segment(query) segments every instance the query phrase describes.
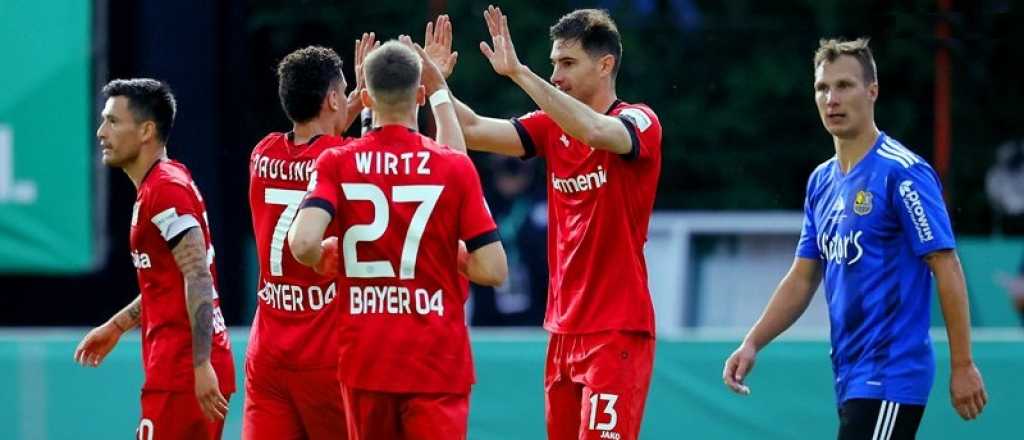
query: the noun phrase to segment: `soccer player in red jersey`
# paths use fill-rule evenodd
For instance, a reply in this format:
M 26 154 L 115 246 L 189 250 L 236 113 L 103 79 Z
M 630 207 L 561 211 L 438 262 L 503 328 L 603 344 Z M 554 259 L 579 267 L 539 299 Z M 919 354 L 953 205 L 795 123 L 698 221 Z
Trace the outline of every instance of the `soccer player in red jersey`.
M 655 323 L 643 251 L 660 172 L 662 129 L 656 114 L 645 104 L 631 104 L 618 100 L 614 84 L 621 62 L 622 46 L 615 22 L 602 10 L 580 9 L 563 16 L 550 30 L 552 72 L 549 83 L 519 61 L 510 36 L 507 19 L 500 9 L 490 6 L 484 14 L 492 42 L 479 45 L 495 71 L 516 83 L 541 109 L 510 121 L 479 116 L 463 103 L 456 101 L 457 115 L 469 148 L 520 157 L 540 156 L 546 158 L 549 213 L 548 260 L 550 269 L 549 292 L 544 328 L 551 332 L 545 377 L 547 427 L 549 439 L 636 439 L 639 432 L 653 365 Z
M 287 232 L 309 185 L 316 158 L 325 150 L 348 142 L 340 136 L 363 107 L 355 90 L 346 101 L 342 61 L 331 48 L 312 46 L 291 52 L 280 63 L 277 70 L 281 105 L 294 126 L 290 133 L 271 132 L 253 149 L 250 162 L 250 203 L 260 268 L 258 308 L 252 326 L 246 362 L 245 399 L 242 438 L 248 440 L 345 439 L 346 424 L 337 378 L 337 353 L 330 348 L 337 347 L 333 301 L 337 293 L 333 276 L 319 273 L 295 261 L 285 244 Z M 358 89 L 361 85 L 360 70 L 364 54 L 374 47 L 374 34 L 365 34 L 356 44 L 355 66 Z
M 235 390 L 234 369 L 229 340 L 219 306 L 213 248 L 203 200 L 185 165 L 167 158 L 166 143 L 174 120 L 175 100 L 167 84 L 151 79 L 113 80 L 102 89 L 107 98 L 97 133 L 102 149 L 102 160 L 107 166 L 123 169 L 137 188 L 137 199 L 133 209 L 130 236 L 131 251 L 141 293 L 132 303 L 86 335 L 75 352 L 75 360 L 86 366 L 98 366 L 116 344 L 122 334 L 137 325 L 141 327 L 145 380 L 142 391 L 142 417 L 136 433 L 138 439 L 217 439 L 221 437 L 230 394 Z
M 466 439 L 469 391 L 474 378 L 464 307 L 469 288 L 457 269 L 460 259 L 460 239 L 466 243 L 465 274 L 476 283 L 499 285 L 507 275 L 507 264 L 496 226 L 485 204 L 478 176 L 468 156 L 417 133 L 417 109 L 430 93 L 440 139 L 465 148 L 443 76 L 431 62 L 422 63 L 424 88 L 421 84 L 421 50 L 404 37 L 405 44 L 390 41 L 369 54 L 364 64 L 367 89 L 360 93 L 364 104 L 373 110 L 374 130 L 342 147 L 325 151 L 317 161 L 315 182 L 290 231 L 289 246 L 298 261 L 313 267 L 323 256 L 322 238 L 335 232 L 341 237 L 338 269 L 339 343 L 339 378 L 348 421 L 348 435 L 351 440 L 402 439 Z

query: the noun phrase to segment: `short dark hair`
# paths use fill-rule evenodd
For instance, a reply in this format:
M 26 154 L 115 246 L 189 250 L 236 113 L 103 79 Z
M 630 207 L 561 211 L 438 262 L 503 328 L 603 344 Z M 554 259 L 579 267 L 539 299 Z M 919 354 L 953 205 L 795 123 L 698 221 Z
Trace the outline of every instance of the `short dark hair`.
M 102 88 L 103 95 L 109 98 L 121 96 L 128 99 L 128 107 L 137 121 L 152 121 L 156 124 L 157 136 L 161 142 L 166 143 L 174 123 L 176 111 L 176 100 L 168 84 L 161 81 L 149 78 L 136 78 L 132 79 L 117 79 L 111 81 Z
M 558 39 L 579 41 L 582 47 L 590 56 L 595 58 L 609 54 L 613 56 L 615 62 L 612 72 L 612 79 L 616 78 L 621 63 L 622 49 L 621 38 L 615 23 L 606 10 L 598 9 L 577 9 L 563 16 L 549 30 L 550 37 L 553 41 Z
M 279 84 L 278 93 L 282 107 L 290 120 L 297 123 L 307 122 L 317 117 L 323 101 L 332 86 L 337 85 L 342 79 L 342 61 L 333 49 L 320 46 L 310 46 L 291 52 L 278 64 L 277 73 Z
M 814 55 L 814 65 L 815 69 L 824 62 L 833 62 L 841 56 L 846 54 L 853 57 L 861 64 L 865 84 L 869 84 L 877 81 L 876 65 L 872 53 L 868 44 L 870 38 L 863 37 L 850 41 L 835 38 L 829 39 L 820 39 L 819 46 Z
M 391 40 L 369 54 L 364 62 L 365 80 L 368 88 L 375 100 L 384 106 L 394 106 L 408 103 L 415 98 L 416 90 L 420 83 L 421 69 L 421 62 L 419 57 L 415 52 L 396 40 Z

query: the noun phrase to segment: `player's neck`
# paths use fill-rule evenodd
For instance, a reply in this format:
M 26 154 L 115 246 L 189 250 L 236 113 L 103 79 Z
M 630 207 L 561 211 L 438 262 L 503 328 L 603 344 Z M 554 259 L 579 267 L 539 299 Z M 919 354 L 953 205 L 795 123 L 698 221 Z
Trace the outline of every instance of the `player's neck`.
M 156 162 L 167 158 L 165 146 L 162 145 L 154 148 L 143 148 L 140 152 L 139 156 L 132 162 L 123 167 L 124 171 L 132 181 L 137 190 L 138 189 L 146 175 Z
M 618 100 L 616 93 L 614 89 L 608 89 L 598 92 L 591 98 L 587 104 L 596 112 L 603 114 L 609 111 L 611 106 Z
M 391 125 L 400 125 L 418 131 L 418 123 L 416 113 L 408 114 L 385 112 L 374 112 L 374 127 L 381 127 Z
M 330 124 L 318 119 L 314 119 L 310 121 L 302 123 L 295 123 L 292 130 L 294 134 L 293 141 L 294 145 L 302 145 L 307 143 L 314 137 L 329 133 L 330 129 Z
M 857 135 L 847 138 L 841 138 L 837 136 L 833 136 L 837 159 L 843 173 L 849 173 L 865 156 L 877 139 L 881 133 L 873 123 L 867 129 L 861 130 Z

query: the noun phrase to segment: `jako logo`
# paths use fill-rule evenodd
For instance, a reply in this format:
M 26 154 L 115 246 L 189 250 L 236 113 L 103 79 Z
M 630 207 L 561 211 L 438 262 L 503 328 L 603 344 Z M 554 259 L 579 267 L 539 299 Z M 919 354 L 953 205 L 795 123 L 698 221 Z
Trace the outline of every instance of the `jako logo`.
M 906 209 L 911 216 L 921 242 L 931 241 L 934 237 L 925 211 L 920 199 L 919 193 L 912 188 L 913 182 L 910 180 L 905 180 L 899 184 L 899 192 L 904 202 Z
M 574 193 L 584 191 L 589 191 L 600 187 L 607 183 L 607 174 L 602 166 L 598 166 L 595 172 L 578 175 L 564 179 L 557 178 L 554 174 L 551 175 L 553 188 L 564 193 Z

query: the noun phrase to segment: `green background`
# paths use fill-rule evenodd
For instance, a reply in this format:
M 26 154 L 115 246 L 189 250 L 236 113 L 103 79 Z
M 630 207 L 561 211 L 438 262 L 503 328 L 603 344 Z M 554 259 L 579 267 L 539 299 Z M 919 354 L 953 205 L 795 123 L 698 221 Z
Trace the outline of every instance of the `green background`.
M 92 160 L 94 139 L 91 135 L 91 2 L 76 0 L 52 0 L 37 2 L 16 0 L 0 2 L 0 39 L 4 64 L 0 71 L 0 123 L 13 130 L 15 179 L 35 184 L 37 196 L 31 204 L 0 202 L 0 272 L 37 273 L 76 273 L 88 270 L 93 260 Z

